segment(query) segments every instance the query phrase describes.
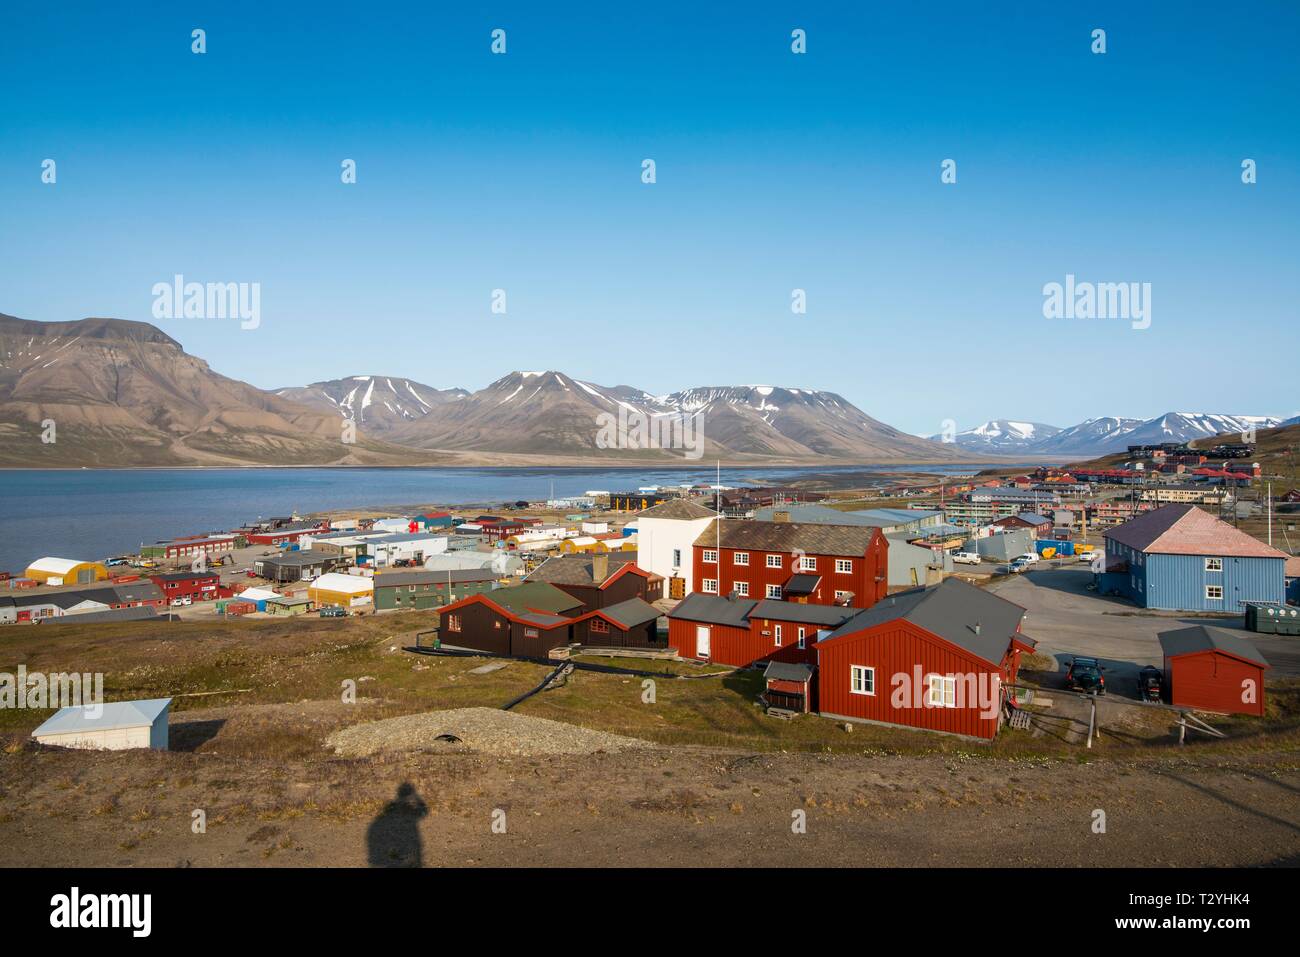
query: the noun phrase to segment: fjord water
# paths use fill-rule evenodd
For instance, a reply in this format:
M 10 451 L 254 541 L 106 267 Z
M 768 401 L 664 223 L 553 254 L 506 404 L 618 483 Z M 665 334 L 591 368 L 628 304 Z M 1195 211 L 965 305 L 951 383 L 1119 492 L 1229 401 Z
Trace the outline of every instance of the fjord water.
M 92 560 L 138 550 L 140 545 L 179 536 L 229 529 L 256 518 L 341 509 L 432 505 L 498 504 L 522 499 L 533 501 L 577 495 L 589 490 L 623 491 L 643 486 L 714 482 L 716 470 L 706 467 L 682 469 L 648 467 L 643 469 L 547 468 L 368 469 L 301 468 L 157 470 L 0 470 L 0 570 L 19 574 L 33 560 L 44 555 Z M 801 474 L 880 470 L 908 471 L 919 467 L 896 464 L 885 466 L 844 468 L 723 468 L 723 485 L 750 485 L 793 480 Z M 981 466 L 921 466 L 931 472 L 969 472 Z

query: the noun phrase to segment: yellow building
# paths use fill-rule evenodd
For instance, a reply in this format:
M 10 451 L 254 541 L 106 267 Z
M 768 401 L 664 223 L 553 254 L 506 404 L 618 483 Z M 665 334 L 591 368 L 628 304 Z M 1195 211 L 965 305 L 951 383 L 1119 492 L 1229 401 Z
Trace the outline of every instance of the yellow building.
M 348 608 L 373 604 L 374 584 L 371 578 L 361 576 L 338 573 L 326 573 L 313 580 L 308 588 L 307 597 L 319 608 L 329 606 Z
M 604 553 L 610 550 L 606 542 L 590 536 L 581 536 L 562 540 L 560 544 L 560 550 L 562 554 L 585 553 Z
M 107 580 L 109 576 L 107 569 L 102 563 L 73 560 L 50 557 L 44 557 L 32 563 L 25 571 L 25 576 L 48 585 L 57 585 L 86 584 L 97 581 Z

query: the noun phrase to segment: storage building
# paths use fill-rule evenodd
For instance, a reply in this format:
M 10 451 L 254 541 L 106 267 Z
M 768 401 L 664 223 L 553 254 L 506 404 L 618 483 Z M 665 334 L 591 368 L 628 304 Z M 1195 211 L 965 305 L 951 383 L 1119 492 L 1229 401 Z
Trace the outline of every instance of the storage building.
M 50 557 L 45 557 L 37 560 L 27 567 L 25 577 L 49 585 L 62 585 L 85 584 L 106 580 L 109 576 L 106 566 L 99 562 L 93 562 Z
M 146 748 L 164 750 L 168 749 L 168 717 L 170 698 L 107 703 L 94 707 L 79 705 L 62 708 L 32 732 L 31 736 L 41 744 L 69 748 L 115 750 Z
M 1265 702 L 1263 673 L 1269 665 L 1250 640 L 1242 633 L 1212 626 L 1197 625 L 1161 632 L 1158 636 L 1163 651 L 1167 698 L 1172 705 L 1217 713 L 1242 713 L 1262 716 L 1265 711 Z
M 311 583 L 307 590 L 308 596 L 315 604 L 317 608 L 332 606 L 347 608 L 369 605 L 373 600 L 373 580 L 368 577 L 331 572 L 320 576 Z

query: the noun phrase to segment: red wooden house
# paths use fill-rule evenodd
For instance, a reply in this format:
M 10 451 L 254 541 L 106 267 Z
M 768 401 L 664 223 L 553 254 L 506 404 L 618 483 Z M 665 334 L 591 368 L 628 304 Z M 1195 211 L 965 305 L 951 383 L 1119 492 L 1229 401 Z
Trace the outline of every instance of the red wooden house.
M 527 582 L 541 581 L 551 584 L 582 602 L 584 611 L 590 611 L 636 598 L 651 604 L 663 597 L 663 577 L 638 567 L 636 552 L 613 553 L 578 553 L 559 555 L 550 558 L 526 577 Z
M 1240 633 L 1216 627 L 1199 625 L 1159 633 L 1158 637 L 1162 646 L 1168 699 L 1172 705 L 1219 713 L 1241 713 L 1262 716 L 1265 712 L 1263 672 L 1270 667 L 1251 641 Z
M 869 607 L 886 594 L 888 541 L 878 527 L 743 520 L 719 520 L 703 530 L 692 545 L 695 589 L 706 594 L 726 595 L 733 592 L 745 599 L 785 599 L 815 604 Z
M 849 607 L 804 604 L 775 600 L 753 601 L 732 596 L 724 597 L 694 593 L 678 604 L 669 614 L 669 644 L 677 649 L 679 657 L 706 659 L 717 663 L 742 666 L 768 661 L 814 664 L 816 660 L 815 643 L 863 609 Z
M 150 580 L 160 588 L 169 605 L 184 599 L 195 601 L 210 601 L 220 597 L 220 582 L 218 572 L 185 572 L 167 573 L 150 576 Z
M 1002 723 L 1004 684 L 1015 681 L 1022 652 L 1032 651 L 1036 643 L 1020 632 L 1024 609 L 981 589 L 951 577 L 938 586 L 897 594 L 860 613 L 817 644 L 817 711 L 825 717 L 900 725 L 985 739 L 993 739 Z

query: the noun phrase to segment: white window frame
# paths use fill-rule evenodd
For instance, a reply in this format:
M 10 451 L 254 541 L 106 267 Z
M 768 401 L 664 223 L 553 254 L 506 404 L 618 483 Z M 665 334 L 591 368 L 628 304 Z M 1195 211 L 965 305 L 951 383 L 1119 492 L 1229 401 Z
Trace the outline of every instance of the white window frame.
M 672 550 L 672 568 L 676 569 L 681 567 L 681 549 L 675 549 Z
M 733 553 L 733 564 L 740 566 L 749 566 L 749 553 L 747 552 L 738 551 Z
M 800 560 L 800 571 L 807 572 L 815 572 L 817 569 L 817 561 L 816 557 L 810 556 L 802 556 Z
M 781 600 L 782 596 L 780 585 L 767 584 L 766 589 L 766 593 L 765 597 L 768 599 Z
M 737 581 L 735 584 L 735 588 L 739 597 L 748 597 L 749 593 L 749 583 L 746 581 Z
M 774 627 L 774 646 L 778 648 L 782 646 L 782 625 L 776 624 Z
M 852 559 L 835 559 L 835 571 L 839 574 L 852 574 Z
M 704 563 L 717 564 L 718 560 L 718 551 L 711 549 L 703 549 L 702 559 Z
M 956 708 L 956 677 L 937 674 L 926 675 L 927 687 L 927 705 L 931 707 L 939 707 Z
M 702 592 L 708 594 L 718 594 L 718 583 L 717 579 L 704 578 L 702 581 Z
M 806 649 L 806 629 L 802 627 L 797 628 L 797 647 L 800 649 Z
M 850 672 L 850 693 L 866 696 L 875 696 L 875 670 L 873 666 L 851 665 Z
M 1220 557 L 1206 557 L 1204 560 L 1204 571 L 1209 572 L 1223 572 L 1223 559 Z
M 1223 601 L 1223 585 L 1207 584 L 1205 587 L 1205 600 L 1210 601 Z M 1217 595 L 1211 593 L 1217 591 Z
M 784 568 L 783 556 L 779 554 L 768 554 L 766 557 L 766 568 Z

